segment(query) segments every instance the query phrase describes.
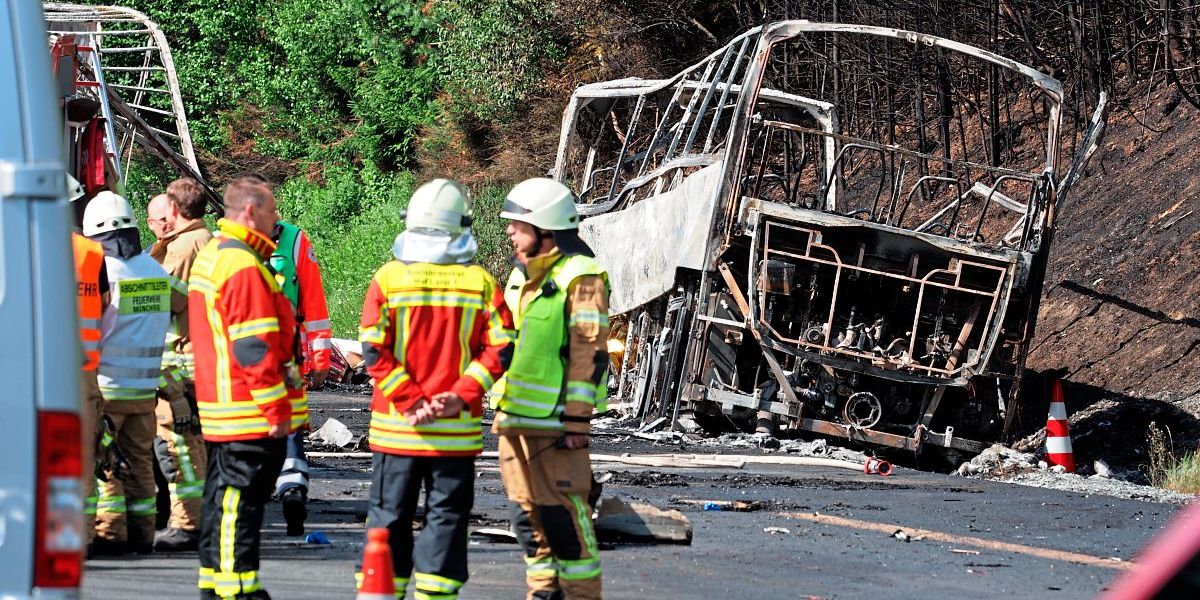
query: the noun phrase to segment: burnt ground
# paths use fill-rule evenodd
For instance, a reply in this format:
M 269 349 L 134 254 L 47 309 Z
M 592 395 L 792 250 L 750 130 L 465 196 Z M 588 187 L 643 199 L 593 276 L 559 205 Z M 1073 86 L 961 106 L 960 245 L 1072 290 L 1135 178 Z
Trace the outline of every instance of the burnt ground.
M 1042 598 L 1092 598 L 1122 572 L 1120 559 L 1126 561 L 1169 520 L 1176 506 L 959 478 L 901 468 L 888 478 L 841 469 L 752 465 L 743 469 L 615 467 L 604 493 L 680 510 L 694 527 L 692 545 L 602 544 L 605 596 L 612 599 L 667 597 L 683 599 L 871 598 L 880 597 L 947 599 L 1020 595 Z M 313 458 L 309 529 L 327 534 L 330 544 L 311 544 L 283 535 L 284 525 L 277 505 L 269 505 L 264 527 L 262 579 L 275 598 L 292 600 L 352 598 L 354 569 L 362 551 L 370 459 Z M 88 561 L 83 597 L 90 600 L 120 600 L 133 594 L 154 598 L 196 597 L 194 553 Z M 475 537 L 470 548 L 470 580 L 460 596 L 465 600 L 516 598 L 523 596 L 523 563 L 516 545 Z M 495 460 L 478 460 L 473 527 L 506 527 L 507 507 Z M 367 430 L 366 396 L 318 393 L 311 398 L 314 426 L 334 415 L 358 435 Z M 634 439 L 596 438 L 596 452 L 672 452 L 678 450 Z M 705 511 L 700 504 L 708 500 L 757 502 L 762 508 L 752 512 Z M 1020 548 L 978 545 L 982 542 L 1015 544 Z M 909 535 L 908 543 L 892 536 L 898 529 Z M 1074 552 L 1074 559 L 1046 551 Z
M 1169 428 L 1179 449 L 1194 450 L 1200 437 L 1200 304 L 1200 278 L 1196 278 L 1200 255 L 1200 147 L 1197 134 L 1200 111 L 1180 99 L 1175 89 L 1160 90 L 1133 109 L 1111 106 L 1107 131 L 1086 172 L 1061 208 L 1037 330 L 1028 365 L 1032 370 L 1063 376 L 1077 455 L 1086 464 L 1099 457 L 1129 468 L 1145 463 L 1146 432 L 1150 420 Z M 1048 394 L 1040 397 L 1030 397 L 1021 426 L 1025 434 L 1042 427 Z

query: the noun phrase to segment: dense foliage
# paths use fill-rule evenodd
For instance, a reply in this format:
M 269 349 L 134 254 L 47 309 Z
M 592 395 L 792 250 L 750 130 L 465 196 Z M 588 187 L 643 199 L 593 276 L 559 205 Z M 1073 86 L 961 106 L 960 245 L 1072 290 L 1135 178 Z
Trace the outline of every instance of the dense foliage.
M 257 171 L 276 183 L 282 215 L 310 232 L 323 268 L 336 330 L 341 335 L 353 335 L 363 293 L 372 272 L 387 259 L 393 237 L 403 228 L 400 214 L 417 182 L 414 157 L 423 130 L 439 118 L 452 123 L 460 117 L 498 122 L 513 116 L 526 96 L 538 89 L 541 64 L 555 55 L 555 43 L 540 20 L 546 18 L 545 0 L 498 0 L 420 3 L 403 0 L 270 0 L 128 0 L 122 3 L 146 13 L 168 35 L 197 150 L 209 179 L 218 185 L 240 172 Z M 478 190 L 483 263 L 502 264 L 503 234 L 497 222 L 485 214 L 503 190 L 482 185 Z M 165 184 L 167 175 L 149 167 L 133 168 L 128 191 L 143 202 Z
M 1057 76 L 1066 83 L 1075 124 L 1100 89 L 1107 89 L 1119 103 L 1137 96 L 1138 85 L 1170 82 L 1191 102 L 1200 97 L 1200 55 L 1200 6 L 1142 0 L 1078 0 L 983 2 L 959 0 L 365 0 L 121 0 L 123 4 L 145 12 L 162 27 L 170 41 L 198 153 L 207 177 L 218 187 L 238 172 L 259 172 L 278 186 L 282 213 L 308 230 L 325 270 L 338 335 L 352 335 L 366 279 L 383 260 L 402 223 L 399 213 L 419 181 L 447 175 L 467 182 L 477 191 L 484 261 L 500 269 L 505 241 L 498 223 L 486 219 L 507 183 L 547 168 L 565 96 L 578 83 L 625 76 L 662 77 L 690 64 L 741 30 L 775 20 L 801 18 L 886 25 L 929 32 L 988 48 Z M 165 184 L 166 174 L 145 167 L 131 171 L 130 194 L 142 202 Z

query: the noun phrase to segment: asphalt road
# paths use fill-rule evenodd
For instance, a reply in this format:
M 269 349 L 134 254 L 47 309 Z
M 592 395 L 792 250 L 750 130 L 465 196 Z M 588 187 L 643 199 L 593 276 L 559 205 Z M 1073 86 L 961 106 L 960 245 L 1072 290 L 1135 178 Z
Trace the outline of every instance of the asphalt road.
M 695 527 L 691 546 L 610 544 L 602 548 L 605 596 L 609 598 L 737 599 L 818 598 L 977 598 L 992 597 L 1091 598 L 1130 565 L 1128 561 L 1174 512 L 1173 506 L 965 479 L 904 469 L 887 478 L 828 468 L 749 466 L 743 469 L 676 469 L 618 468 L 604 492 L 684 511 Z M 275 599 L 353 599 L 353 574 L 363 543 L 369 459 L 313 459 L 309 531 L 324 531 L 332 543 L 318 546 L 287 537 L 277 505 L 270 508 L 264 529 L 263 580 Z M 83 598 L 104 599 L 195 597 L 195 553 L 88 561 Z M 465 600 L 523 597 L 523 563 L 516 545 L 473 539 L 470 549 L 471 578 L 459 596 Z M 505 527 L 505 501 L 495 461 L 479 460 L 475 526 Z M 313 398 L 315 424 L 333 415 L 362 433 L 362 415 L 343 409 L 363 405 L 366 398 L 320 395 Z M 765 508 L 754 512 L 711 512 L 675 500 L 760 500 Z M 597 452 L 644 451 L 642 447 L 607 444 Z M 911 541 L 893 538 L 895 530 L 905 531 Z M 783 528 L 787 532 L 765 533 L 767 527 Z

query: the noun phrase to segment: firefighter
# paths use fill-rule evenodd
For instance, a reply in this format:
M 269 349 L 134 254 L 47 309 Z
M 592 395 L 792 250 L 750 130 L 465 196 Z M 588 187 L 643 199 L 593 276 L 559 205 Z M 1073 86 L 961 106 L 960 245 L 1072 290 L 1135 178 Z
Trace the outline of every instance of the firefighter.
M 481 423 L 483 394 L 503 372 L 511 355 L 512 320 L 497 284 L 484 268 L 470 263 L 478 247 L 471 233 L 469 200 L 464 189 L 452 180 L 436 179 L 415 190 L 406 214 L 406 230 L 397 236 L 393 249 L 395 260 L 379 268 L 369 286 L 359 327 L 365 362 L 374 382 L 369 440 L 374 453 L 368 517 L 369 526 L 389 529 L 397 598 L 403 598 L 411 574 L 413 580 L 417 600 L 453 600 L 468 577 L 467 552 L 469 516 L 473 505 L 474 459 L 483 450 Z M 422 488 L 426 495 L 426 526 L 414 544 L 411 525 Z
M 313 248 L 305 232 L 295 225 L 278 220 L 271 234 L 277 246 L 270 258 L 270 264 L 283 291 L 297 313 L 297 321 L 300 325 L 302 348 L 305 358 L 302 371 L 309 379 L 313 388 L 321 388 L 329 372 L 332 343 L 332 334 L 320 268 Z M 302 535 L 307 514 L 306 507 L 309 483 L 309 470 L 304 451 L 304 433 L 295 433 L 288 437 L 287 456 L 276 484 L 276 494 L 281 502 L 289 536 Z
M 97 380 L 102 335 L 100 326 L 103 308 L 109 301 L 109 284 L 102 245 L 76 232 L 72 232 L 72 240 L 75 260 L 81 341 L 84 353 L 84 362 L 81 372 L 82 405 L 81 412 L 81 427 L 83 455 L 84 491 L 84 515 L 85 544 L 91 544 L 94 533 L 97 498 L 96 487 L 97 480 L 92 474 L 99 416 L 103 400 Z M 72 204 L 81 201 L 85 194 L 80 183 L 68 174 L 68 196 Z
M 169 183 L 166 193 L 154 197 L 149 204 L 147 223 L 158 239 L 148 253 L 168 271 L 173 287 L 182 294 L 183 303 L 173 301 L 171 330 L 167 334 L 156 410 L 157 430 L 155 452 L 161 472 L 168 483 L 170 502 L 170 515 L 166 528 L 156 533 L 154 545 L 157 551 L 190 551 L 198 548 L 201 505 L 205 481 L 207 455 L 200 429 L 195 397 L 192 350 L 187 327 L 187 280 L 197 254 L 213 237 L 206 227 L 203 218 L 206 205 L 201 184 L 192 177 L 184 177 Z
M 101 319 L 101 341 L 98 382 L 103 399 L 102 412 L 113 424 L 116 443 L 128 461 L 130 469 L 126 478 L 111 477 L 101 486 L 96 511 L 96 537 L 92 549 L 95 555 L 123 554 L 127 551 L 146 554 L 152 551 L 156 510 L 155 487 L 153 472 L 154 407 L 165 335 L 169 326 L 171 291 L 168 275 L 153 259 L 143 254 L 134 214 L 125 198 L 109 191 L 101 191 L 88 203 L 83 216 L 83 234 L 103 247 L 111 294 Z
M 258 578 L 260 533 L 264 510 L 283 463 L 287 435 L 307 422 L 307 404 L 295 350 L 297 330 L 293 310 L 265 262 L 276 247 L 269 236 L 275 222 L 275 199 L 269 188 L 254 180 L 240 177 L 230 184 L 224 195 L 225 218 L 219 220 L 217 236 L 197 255 L 189 279 L 189 332 L 193 346 L 196 392 L 203 434 L 210 447 L 202 511 L 199 547 L 200 561 L 199 582 L 202 598 L 269 599 Z
M 589 247 L 578 237 L 578 216 L 570 189 L 550 179 L 536 178 L 517 184 L 508 195 L 500 216 L 509 221 L 506 230 L 516 252 L 515 267 L 504 290 L 517 326 L 516 349 L 510 369 L 490 394 L 497 412 L 492 429 L 498 434 L 501 476 L 512 508 L 513 527 L 525 552 L 528 599 L 599 599 L 601 595 L 601 566 L 587 497 L 593 483 L 588 448 L 591 415 L 606 410 L 608 277 Z
M 304 231 L 295 225 L 284 221 L 278 215 L 270 236 L 277 245 L 268 261 L 282 290 L 295 310 L 300 331 L 301 349 L 304 355 L 301 371 L 315 389 L 322 387 L 330 371 L 332 335 L 321 272 L 311 243 Z M 287 536 L 303 535 L 309 484 L 309 469 L 304 450 L 305 442 L 304 434 L 298 432 L 288 436 L 287 453 L 282 470 L 276 482 L 275 493 L 282 506 Z M 247 174 L 242 177 L 269 187 L 267 180 L 256 174 Z

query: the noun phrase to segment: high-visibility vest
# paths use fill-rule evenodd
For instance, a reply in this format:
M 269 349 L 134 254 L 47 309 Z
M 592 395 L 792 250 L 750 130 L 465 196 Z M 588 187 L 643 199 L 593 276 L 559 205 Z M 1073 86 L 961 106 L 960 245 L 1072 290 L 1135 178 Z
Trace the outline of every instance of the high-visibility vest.
M 153 400 L 158 386 L 164 339 L 169 326 L 171 286 L 168 275 L 160 265 L 146 254 L 139 254 L 125 260 L 110 256 L 105 258 L 110 284 L 110 301 L 101 320 L 102 342 L 98 379 L 99 386 L 104 400 Z
M 77 233 L 72 234 L 75 261 L 80 327 L 80 334 L 85 360 L 83 371 L 95 371 L 99 365 L 101 337 L 100 323 L 103 310 L 99 279 L 104 257 L 101 244 Z
M 302 230 L 295 224 L 279 221 L 280 233 L 276 248 L 268 259 L 282 292 L 296 311 L 299 320 L 298 324 L 301 334 L 301 345 L 305 356 L 304 371 L 329 368 L 332 343 L 329 317 L 318 267 L 312 254 L 313 250 L 309 240 L 302 240 Z M 308 257 L 302 257 L 300 252 L 306 252 Z M 303 299 L 300 293 L 303 286 Z
M 294 256 L 300 232 L 300 227 L 282 221 L 277 224 L 282 229 L 276 248 L 271 255 L 269 261 L 272 268 L 275 272 L 276 278 L 284 295 L 291 303 L 293 307 L 299 307 L 299 286 L 296 262 Z
M 568 293 L 571 283 L 581 276 L 594 275 L 608 279 L 602 266 L 593 258 L 581 255 L 562 258 L 552 266 L 545 277 L 545 282 L 526 306 L 521 307 L 521 292 L 526 282 L 525 275 L 518 269 L 513 270 L 505 289 L 506 301 L 513 312 L 518 331 L 515 351 L 511 366 L 502 380 L 492 390 L 496 409 L 505 414 L 504 423 L 508 427 L 562 428 L 563 398 L 570 390 L 566 390 L 566 350 L 569 339 L 565 313 Z M 606 411 L 607 381 L 606 375 L 598 384 L 571 384 L 594 386 L 594 390 L 587 390 L 584 396 L 596 398 L 596 411 Z

